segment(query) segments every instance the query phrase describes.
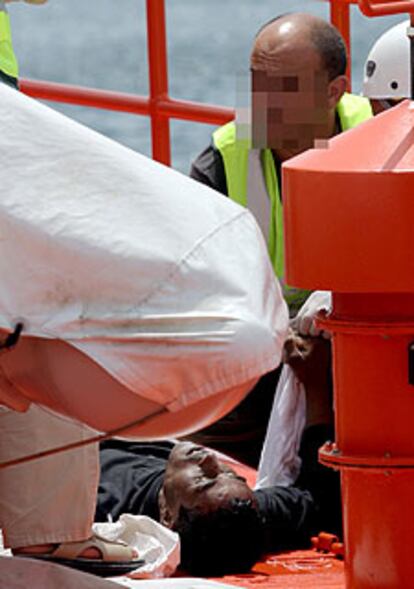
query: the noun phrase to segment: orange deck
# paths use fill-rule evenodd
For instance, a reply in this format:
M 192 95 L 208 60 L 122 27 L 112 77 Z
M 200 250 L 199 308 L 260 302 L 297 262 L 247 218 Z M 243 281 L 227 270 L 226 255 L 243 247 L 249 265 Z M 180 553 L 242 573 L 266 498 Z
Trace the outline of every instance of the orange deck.
M 276 555 L 270 555 L 261 562 L 257 563 L 250 574 L 236 575 L 230 575 L 220 578 L 215 578 L 216 581 L 250 589 L 345 589 L 344 563 L 332 554 L 323 554 L 311 549 L 280 553 Z M 256 471 L 248 466 L 233 462 L 228 463 L 240 474 L 246 478 L 250 486 L 254 486 L 256 478 Z
M 279 554 L 275 556 L 270 556 L 263 562 L 257 564 L 251 574 L 243 575 L 227 576 L 214 580 L 251 589 L 308 589 L 345 589 L 344 563 L 332 555 L 320 554 L 313 550 L 307 550 Z

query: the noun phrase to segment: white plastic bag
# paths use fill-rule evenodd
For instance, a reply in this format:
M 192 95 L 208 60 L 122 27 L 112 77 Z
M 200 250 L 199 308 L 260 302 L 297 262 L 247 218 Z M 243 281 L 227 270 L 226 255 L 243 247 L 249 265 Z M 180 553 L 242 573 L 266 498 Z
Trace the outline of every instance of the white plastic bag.
M 140 559 L 146 563 L 127 575 L 134 578 L 154 578 L 169 577 L 174 573 L 180 562 L 180 544 L 179 535 L 149 517 L 129 514 L 122 514 L 117 522 L 111 523 L 93 523 L 93 531 L 111 541 L 121 540 L 137 550 Z

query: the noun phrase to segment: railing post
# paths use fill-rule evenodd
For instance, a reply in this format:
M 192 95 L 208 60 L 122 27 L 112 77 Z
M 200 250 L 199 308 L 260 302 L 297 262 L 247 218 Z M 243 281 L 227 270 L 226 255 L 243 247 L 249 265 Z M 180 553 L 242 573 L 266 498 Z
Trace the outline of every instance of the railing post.
M 349 91 L 351 88 L 351 51 L 350 28 L 350 8 L 349 3 L 345 0 L 330 0 L 330 18 L 331 22 L 340 32 L 346 44 L 348 55 L 348 60 L 347 75 L 349 82 Z
M 166 31 L 165 6 L 164 0 L 147 0 L 146 4 L 147 8 L 147 24 L 149 75 L 150 106 L 152 148 L 152 158 L 168 166 L 171 162 L 169 118 L 159 112 L 158 106 L 163 100 L 168 99 L 168 77 Z
M 357 0 L 360 9 L 363 14 L 369 17 L 391 15 L 401 13 L 412 13 L 414 10 L 414 4 L 413 0 L 382 0 L 377 1 L 373 0 Z

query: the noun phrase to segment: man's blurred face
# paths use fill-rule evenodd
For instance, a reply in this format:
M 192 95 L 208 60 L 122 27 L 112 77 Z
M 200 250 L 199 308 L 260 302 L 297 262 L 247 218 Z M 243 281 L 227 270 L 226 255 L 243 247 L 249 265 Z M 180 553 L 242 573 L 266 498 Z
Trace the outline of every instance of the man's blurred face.
M 263 31 L 256 39 L 251 56 L 253 147 L 287 151 L 294 155 L 314 146 L 314 139 L 325 139 L 328 135 L 329 107 L 328 103 L 329 87 L 328 75 L 322 66 L 319 55 L 306 35 L 294 34 L 292 23 L 286 22 L 281 25 L 276 33 L 271 29 Z
M 300 68 L 295 70 L 291 68 L 281 73 L 276 73 L 252 69 L 253 113 L 253 147 L 260 148 L 283 149 L 299 153 L 313 146 L 315 139 L 322 139 L 327 137 L 328 114 L 328 81 L 326 73 Z
M 175 446 L 171 453 L 166 469 L 162 491 L 162 498 L 160 506 L 162 523 L 172 527 L 177 518 L 181 507 L 188 509 L 197 509 L 198 512 L 207 513 L 228 505 L 232 499 L 237 498 L 254 502 L 253 493 L 244 479 L 221 461 L 217 457 L 212 451 L 189 442 L 181 442 Z M 167 508 L 167 522 L 163 517 L 163 512 Z

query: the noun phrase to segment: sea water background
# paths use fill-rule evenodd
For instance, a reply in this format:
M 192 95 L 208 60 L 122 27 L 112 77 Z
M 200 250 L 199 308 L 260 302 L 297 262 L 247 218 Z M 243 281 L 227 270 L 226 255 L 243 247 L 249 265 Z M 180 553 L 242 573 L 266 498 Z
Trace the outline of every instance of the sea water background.
M 19 59 L 21 76 L 32 78 L 146 95 L 148 91 L 145 0 L 49 0 L 48 5 L 34 6 L 19 2 L 8 5 L 12 22 L 14 43 Z M 236 82 L 249 68 L 249 54 L 254 34 L 260 25 L 276 15 L 289 11 L 303 11 L 329 18 L 329 3 L 318 0 L 166 0 L 170 95 L 176 98 L 233 106 L 237 103 Z M 147 117 L 54 103 L 51 106 L 135 150 L 150 156 L 150 127 Z M 404 19 L 404 15 L 369 19 L 361 15 L 357 7 L 351 6 L 353 91 L 360 92 L 365 57 L 374 39 L 391 25 Z M 171 121 L 173 166 L 187 174 L 192 160 L 210 140 L 211 126 L 178 121 Z

